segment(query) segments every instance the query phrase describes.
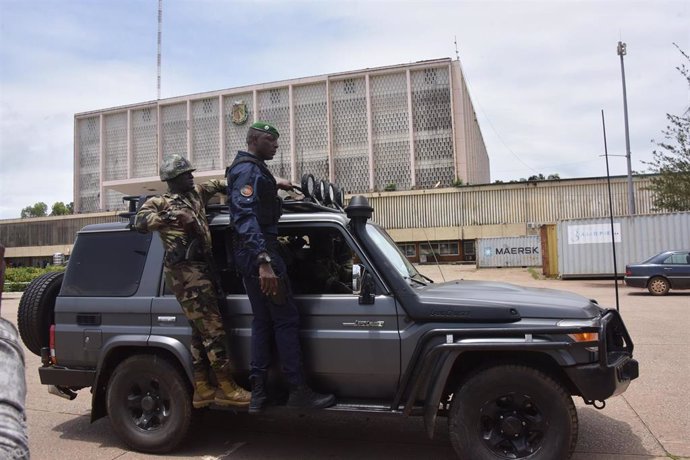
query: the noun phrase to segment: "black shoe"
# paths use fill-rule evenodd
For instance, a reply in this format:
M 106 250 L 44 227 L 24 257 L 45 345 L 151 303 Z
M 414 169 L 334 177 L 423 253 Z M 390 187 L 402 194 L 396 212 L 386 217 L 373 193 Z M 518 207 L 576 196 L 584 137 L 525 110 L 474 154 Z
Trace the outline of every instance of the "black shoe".
M 250 376 L 251 388 L 251 398 L 247 413 L 254 414 L 261 413 L 267 404 L 268 397 L 265 389 L 266 377 L 264 376 Z
M 294 408 L 317 409 L 326 408 L 336 404 L 335 396 L 331 394 L 327 395 L 321 394 L 315 392 L 305 385 L 291 386 L 287 407 Z

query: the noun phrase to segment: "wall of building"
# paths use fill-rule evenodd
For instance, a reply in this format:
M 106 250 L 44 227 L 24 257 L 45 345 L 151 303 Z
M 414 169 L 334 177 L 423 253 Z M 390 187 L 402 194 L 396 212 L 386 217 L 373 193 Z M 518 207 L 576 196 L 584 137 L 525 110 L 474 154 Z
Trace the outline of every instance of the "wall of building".
M 476 260 L 475 239 L 538 235 L 541 226 L 567 219 L 600 218 L 609 214 L 606 178 L 589 178 L 487 185 L 398 192 L 365 193 L 374 209 L 372 221 L 384 227 L 406 252 L 411 261 L 420 262 L 433 253 L 443 262 L 471 262 Z M 84 225 L 116 221 L 120 219 L 114 212 L 28 219 L 0 220 L 0 240 L 7 248 L 7 257 L 51 257 L 54 252 L 70 253 L 64 245 L 70 248 L 76 234 Z M 640 215 L 653 213 L 651 192 L 646 189 L 650 184 L 650 176 L 634 176 L 634 183 L 636 207 Z M 627 186 L 625 177 L 613 177 L 612 182 L 614 216 L 627 215 Z
M 430 61 L 305 78 L 167 99 L 75 115 L 75 206 L 79 213 L 122 208 L 121 195 L 161 191 L 156 169 L 163 155 L 176 153 L 188 156 L 200 173 L 220 177 L 238 149 L 244 148 L 247 128 L 254 120 L 271 121 L 281 133 L 278 154 L 268 165 L 275 175 L 298 181 L 304 173 L 312 173 L 318 178 L 337 182 L 348 194 L 387 189 L 404 190 L 451 186 L 457 177 L 465 182 L 480 183 L 489 181 L 488 157 L 459 63 L 448 58 Z M 244 121 L 241 108 L 248 115 Z

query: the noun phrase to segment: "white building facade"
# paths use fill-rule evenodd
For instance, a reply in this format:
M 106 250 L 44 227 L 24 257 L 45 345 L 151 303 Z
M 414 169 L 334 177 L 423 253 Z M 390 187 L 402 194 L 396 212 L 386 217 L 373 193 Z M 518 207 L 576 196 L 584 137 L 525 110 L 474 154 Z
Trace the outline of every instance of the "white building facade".
M 415 63 L 303 78 L 178 97 L 83 113 L 75 115 L 74 199 L 76 212 L 82 213 L 123 208 L 122 196 L 158 193 L 166 189 L 158 177 L 158 166 L 164 156 L 176 153 L 188 157 L 197 169 L 196 176 L 202 178 L 220 178 L 238 150 L 246 147 L 245 137 L 250 123 L 259 120 L 272 122 L 281 133 L 277 155 L 268 164 L 274 174 L 298 182 L 304 172 L 336 183 L 349 194 L 388 190 L 410 190 L 449 186 L 459 180 L 466 184 L 490 183 L 489 159 L 459 62 L 446 58 Z

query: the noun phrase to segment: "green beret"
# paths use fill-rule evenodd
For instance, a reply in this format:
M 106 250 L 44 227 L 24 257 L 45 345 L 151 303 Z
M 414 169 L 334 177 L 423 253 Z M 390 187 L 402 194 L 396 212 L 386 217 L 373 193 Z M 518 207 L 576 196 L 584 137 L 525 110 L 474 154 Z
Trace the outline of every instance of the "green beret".
M 269 123 L 262 121 L 258 121 L 252 124 L 250 128 L 256 130 L 267 133 L 273 135 L 276 139 L 279 138 L 279 132 L 274 126 Z

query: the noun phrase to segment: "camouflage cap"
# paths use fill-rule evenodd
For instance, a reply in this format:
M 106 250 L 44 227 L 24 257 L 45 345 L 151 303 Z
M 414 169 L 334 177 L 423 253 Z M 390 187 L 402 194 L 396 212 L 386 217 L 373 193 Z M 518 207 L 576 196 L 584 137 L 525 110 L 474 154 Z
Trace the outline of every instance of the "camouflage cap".
M 263 132 L 273 135 L 276 139 L 279 138 L 279 132 L 274 126 L 269 123 L 262 121 L 257 121 L 251 125 L 250 129 L 252 129 Z
M 196 170 L 187 159 L 178 154 L 174 154 L 165 157 L 160 167 L 159 173 L 161 181 L 168 181 L 173 179 L 184 173 L 194 171 Z

